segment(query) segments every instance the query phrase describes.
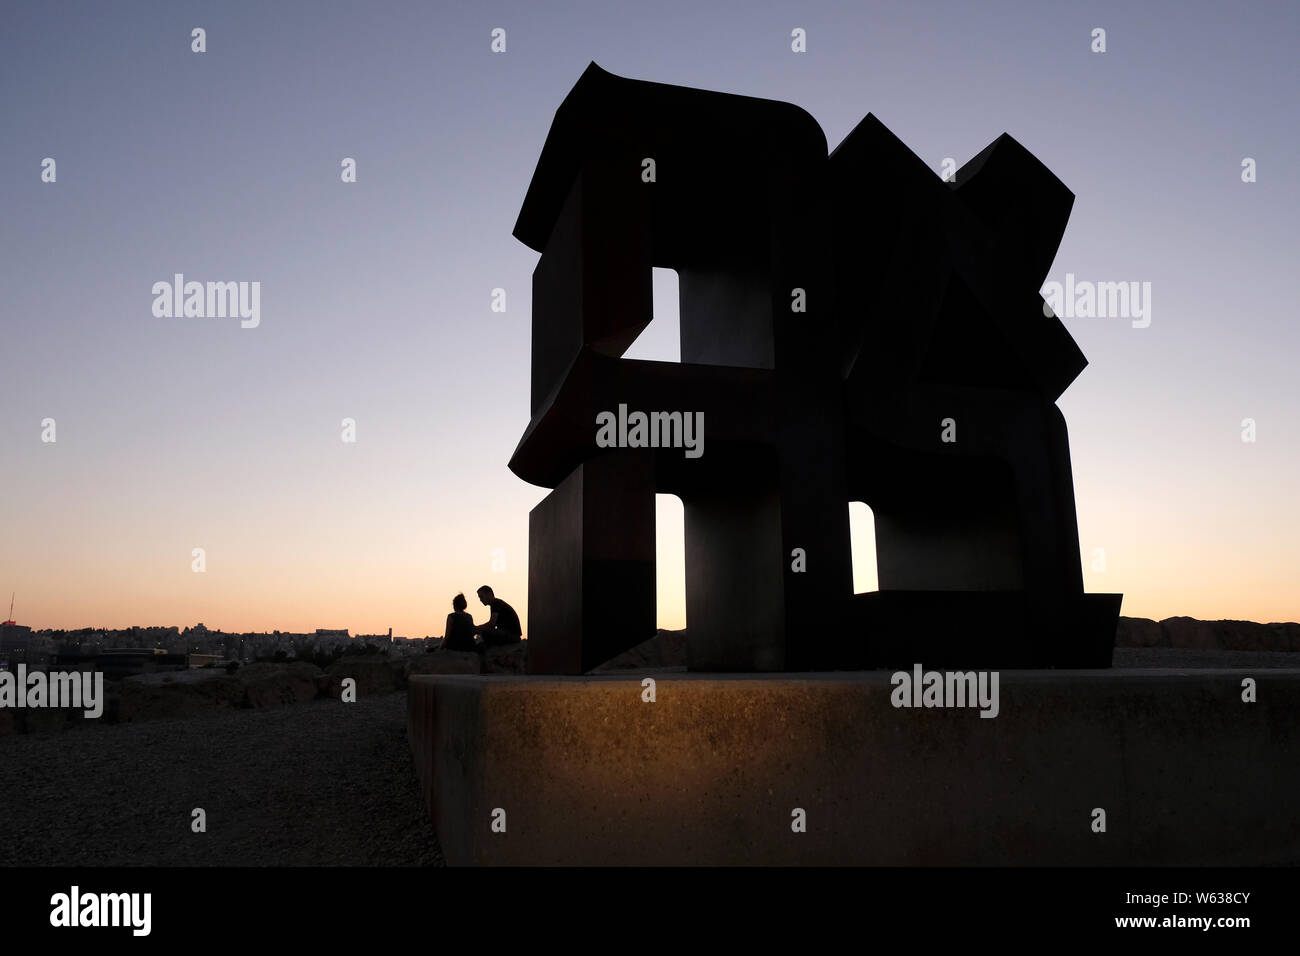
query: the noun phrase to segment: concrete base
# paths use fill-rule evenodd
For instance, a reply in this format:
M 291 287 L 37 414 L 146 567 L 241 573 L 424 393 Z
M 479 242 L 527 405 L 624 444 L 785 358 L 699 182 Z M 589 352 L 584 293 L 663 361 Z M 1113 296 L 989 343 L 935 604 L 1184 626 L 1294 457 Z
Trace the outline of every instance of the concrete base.
M 411 676 L 409 690 L 409 736 L 430 813 L 449 864 L 503 864 L 1226 865 L 1300 862 L 1300 816 L 1293 803 L 1300 786 L 1300 670 L 1001 671 L 997 718 L 980 718 L 978 709 L 913 709 L 892 707 L 890 672 L 741 676 L 653 672 L 583 677 Z M 1242 679 L 1256 680 L 1257 703 L 1242 702 Z M 643 702 L 642 678 L 655 678 L 655 703 Z M 806 832 L 792 832 L 795 808 L 806 811 Z M 1094 808 L 1105 810 L 1105 832 L 1094 832 Z

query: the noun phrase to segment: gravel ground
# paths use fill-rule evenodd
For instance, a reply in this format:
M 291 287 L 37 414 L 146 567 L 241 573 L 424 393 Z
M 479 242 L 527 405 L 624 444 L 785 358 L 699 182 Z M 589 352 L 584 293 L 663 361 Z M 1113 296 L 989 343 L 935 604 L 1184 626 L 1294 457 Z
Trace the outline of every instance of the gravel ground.
M 406 694 L 395 693 L 360 699 L 355 705 L 323 700 L 286 708 L 229 712 L 188 719 L 87 727 L 61 732 L 0 737 L 0 865 L 282 866 L 286 865 L 441 866 L 442 856 L 421 801 L 406 735 Z M 192 809 L 207 811 L 207 833 L 191 833 Z
M 281 866 L 285 865 L 442 866 L 442 855 L 422 804 L 406 736 L 406 694 L 395 693 L 360 699 L 355 705 L 323 700 L 287 708 L 225 712 L 190 719 L 79 727 L 71 731 L 0 737 L 0 865 Z M 1112 662 L 1116 668 L 1267 668 L 1300 666 L 1300 654 L 1157 648 L 1116 648 Z M 207 833 L 191 833 L 191 813 L 198 806 L 207 812 Z

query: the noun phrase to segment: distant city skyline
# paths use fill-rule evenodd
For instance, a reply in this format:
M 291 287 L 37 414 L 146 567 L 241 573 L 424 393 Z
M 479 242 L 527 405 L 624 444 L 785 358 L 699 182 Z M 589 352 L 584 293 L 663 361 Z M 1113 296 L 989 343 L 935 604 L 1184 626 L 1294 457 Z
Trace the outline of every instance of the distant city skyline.
M 1046 290 L 1090 364 L 1058 402 L 1068 424 L 1085 589 L 1124 593 L 1122 615 L 1283 622 L 1300 620 L 1300 394 L 1293 365 L 1300 348 L 1291 292 L 1299 202 L 1289 164 L 1299 152 L 1299 5 L 1292 3 L 1045 6 L 1034 3 L 574 3 L 556 9 L 506 1 L 487 10 L 398 3 L 220 4 L 23 5 L 8 11 L 0 46 L 0 196 L 6 289 L 0 405 L 0 592 L 17 591 L 14 620 L 37 629 L 202 621 L 230 632 L 297 631 L 345 621 L 365 632 L 440 635 L 453 595 L 462 591 L 477 622 L 488 616 L 473 592 L 488 583 L 527 619 L 528 512 L 547 492 L 518 480 L 505 466 L 528 421 L 532 252 L 510 235 L 555 109 L 591 60 L 617 75 L 798 103 L 820 123 L 832 148 L 871 110 L 937 174 L 972 157 L 1005 130 L 1041 159 L 1077 196 Z M 660 498 L 660 627 L 686 627 L 680 503 Z M 154 287 L 177 276 L 206 283 L 243 283 L 211 317 L 158 314 Z M 674 277 L 656 271 L 656 318 L 628 356 L 676 359 Z M 871 522 L 854 505 L 855 589 L 873 587 Z M 1130 314 L 1101 316 L 1097 301 L 1113 283 L 1136 283 Z M 806 30 L 807 52 L 791 51 L 793 29 Z M 506 52 L 491 52 L 493 29 L 506 30 Z M 193 28 L 206 30 L 206 51 L 192 51 Z M 1095 29 L 1105 29 L 1106 52 L 1093 52 Z

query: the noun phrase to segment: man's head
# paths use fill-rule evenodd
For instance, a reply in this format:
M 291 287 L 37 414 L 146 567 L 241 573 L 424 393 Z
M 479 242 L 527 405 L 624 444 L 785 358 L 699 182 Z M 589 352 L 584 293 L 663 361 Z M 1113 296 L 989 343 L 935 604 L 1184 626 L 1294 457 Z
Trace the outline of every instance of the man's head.
M 477 594 L 482 604 L 487 606 L 494 598 L 494 594 L 493 589 L 489 586 L 484 585 L 477 590 Z

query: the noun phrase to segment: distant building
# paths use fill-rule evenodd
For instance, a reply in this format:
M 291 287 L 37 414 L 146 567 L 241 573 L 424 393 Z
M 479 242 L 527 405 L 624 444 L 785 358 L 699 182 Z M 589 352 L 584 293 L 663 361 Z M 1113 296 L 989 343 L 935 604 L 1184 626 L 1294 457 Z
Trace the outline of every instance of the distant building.
M 11 668 L 20 663 L 29 663 L 28 659 L 33 643 L 32 631 L 30 627 L 19 625 L 11 620 L 0 623 L 0 666 L 6 666 Z
M 32 632 L 30 626 L 18 625 L 13 621 L 0 622 L 0 648 L 15 647 L 21 647 L 25 648 L 30 644 Z
M 387 634 L 357 635 L 356 640 L 375 645 L 382 648 L 392 646 L 392 634 L 390 628 Z

